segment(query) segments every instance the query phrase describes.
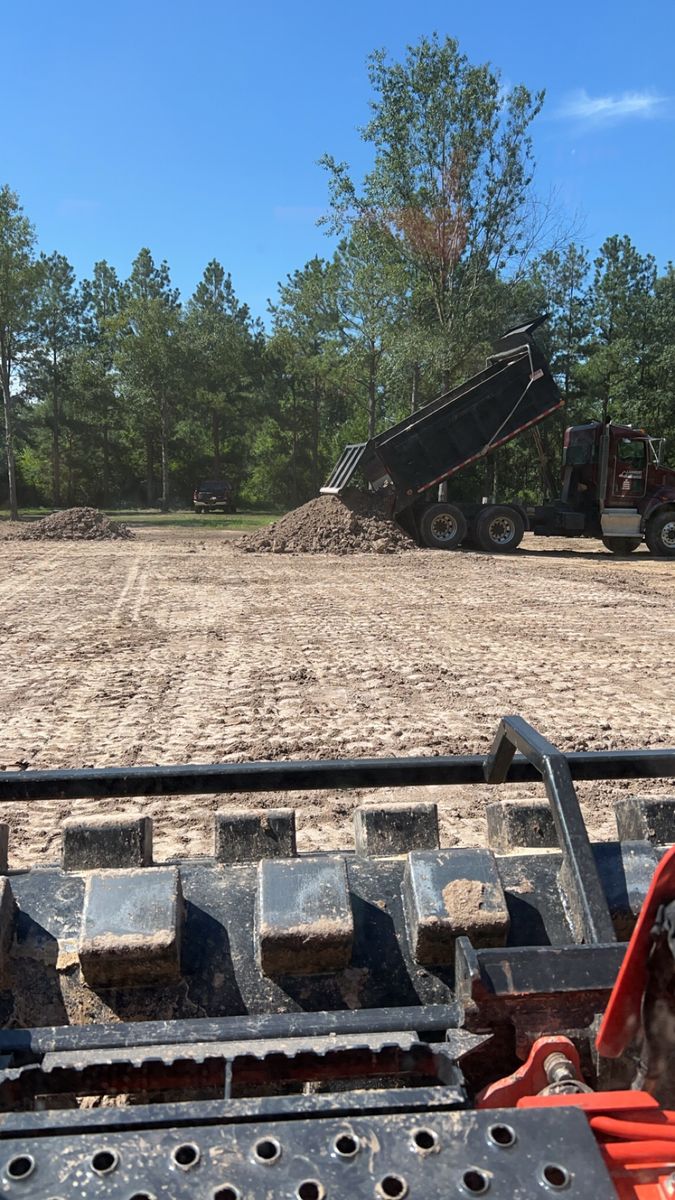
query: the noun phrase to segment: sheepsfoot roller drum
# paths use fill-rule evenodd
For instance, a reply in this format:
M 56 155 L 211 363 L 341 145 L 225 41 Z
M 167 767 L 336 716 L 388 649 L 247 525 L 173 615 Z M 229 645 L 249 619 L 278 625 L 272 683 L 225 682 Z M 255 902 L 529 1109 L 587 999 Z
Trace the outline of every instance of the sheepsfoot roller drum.
M 489 756 L 0 773 L 0 800 L 38 804 L 54 799 L 109 798 L 110 816 L 65 821 L 60 863 L 27 871 L 8 870 L 7 827 L 0 832 L 0 1191 L 9 1197 L 242 1200 L 249 1197 L 330 1198 L 553 1197 L 669 1197 L 675 1188 L 674 1079 L 675 798 L 617 796 L 615 841 L 591 843 L 579 807 L 574 781 L 673 777 L 675 750 L 561 753 L 521 719 L 504 718 Z M 283 792 L 315 789 L 478 785 L 493 785 L 485 848 L 441 847 L 434 803 L 372 803 L 356 809 L 350 850 L 309 855 L 296 852 L 295 811 L 283 805 Z M 204 793 L 219 795 L 212 858 L 155 863 L 148 817 L 114 815 L 119 798 Z M 278 808 L 241 808 L 237 794 L 278 793 Z M 542 782 L 539 799 L 510 800 L 511 784 Z

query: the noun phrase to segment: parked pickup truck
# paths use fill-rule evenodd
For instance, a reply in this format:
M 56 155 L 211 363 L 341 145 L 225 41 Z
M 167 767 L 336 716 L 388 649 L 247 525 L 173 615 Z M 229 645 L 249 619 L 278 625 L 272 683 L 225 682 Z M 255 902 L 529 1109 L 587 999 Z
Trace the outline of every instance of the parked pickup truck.
M 236 513 L 236 505 L 232 486 L 226 481 L 218 481 L 208 480 L 198 484 L 193 493 L 193 501 L 195 512 L 199 513 L 221 511 L 225 513 Z

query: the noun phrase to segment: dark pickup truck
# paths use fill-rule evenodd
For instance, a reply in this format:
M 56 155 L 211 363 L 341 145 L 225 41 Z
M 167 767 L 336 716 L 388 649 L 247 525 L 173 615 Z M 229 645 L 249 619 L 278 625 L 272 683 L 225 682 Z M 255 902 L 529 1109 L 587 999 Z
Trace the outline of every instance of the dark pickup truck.
M 226 481 L 218 481 L 208 480 L 200 483 L 195 489 L 193 495 L 193 501 L 195 512 L 199 513 L 221 511 L 225 513 L 232 513 L 236 512 L 235 498 L 232 486 Z

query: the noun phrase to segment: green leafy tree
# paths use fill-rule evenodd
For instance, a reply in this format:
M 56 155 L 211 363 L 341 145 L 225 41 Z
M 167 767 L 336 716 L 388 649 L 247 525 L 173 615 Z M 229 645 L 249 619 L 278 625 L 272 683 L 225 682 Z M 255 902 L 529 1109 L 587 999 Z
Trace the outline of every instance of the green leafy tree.
M 208 265 L 187 306 L 185 335 L 189 350 L 191 380 L 198 408 L 205 418 L 210 435 L 212 472 L 216 479 L 222 476 L 224 452 L 229 461 L 229 472 L 241 476 L 246 444 L 246 417 L 252 415 L 251 408 L 254 389 L 259 376 L 261 332 L 252 319 L 248 307 L 238 301 L 230 276 L 215 258 Z
M 148 503 L 153 501 L 154 482 L 155 444 L 159 443 L 161 471 L 161 509 L 168 512 L 170 495 L 170 462 L 172 427 L 184 388 L 184 345 L 181 336 L 181 311 L 178 291 L 172 287 L 167 262 L 156 265 L 149 250 L 144 247 L 135 259 L 125 290 L 125 302 L 117 320 L 118 336 L 115 351 L 115 364 L 133 410 L 133 421 L 145 444 Z
M 81 301 L 73 268 L 63 255 L 55 252 L 50 255 L 41 255 L 38 263 L 40 283 L 35 304 L 33 327 L 33 346 L 26 377 L 29 390 L 41 405 L 50 434 L 51 486 L 51 502 L 57 507 L 62 504 L 62 430 L 68 419 L 67 405 L 70 393 L 70 372 L 73 357 L 80 335 Z
M 293 273 L 279 289 L 279 303 L 271 309 L 273 318 L 272 353 L 279 372 L 280 411 L 289 422 L 292 433 L 292 464 L 293 492 L 304 500 L 317 492 L 323 482 L 332 448 L 331 434 L 344 418 L 349 408 L 348 398 L 352 385 L 348 379 L 337 299 L 337 269 L 335 263 L 314 257 L 304 268 Z M 306 467 L 300 470 L 300 461 L 306 454 Z M 302 452 L 297 442 L 300 436 L 304 444 Z
M 404 62 L 389 62 L 383 50 L 369 57 L 369 76 L 375 93 L 371 118 L 361 135 L 372 148 L 375 160 L 360 189 L 353 181 L 347 165 L 327 155 L 321 160 L 329 173 L 332 212 L 326 223 L 339 232 L 358 220 L 371 223 L 391 244 L 407 269 L 419 316 L 435 339 L 437 360 L 446 385 L 479 332 L 482 336 L 487 314 L 486 291 L 494 274 L 510 269 L 512 276 L 531 250 L 540 224 L 532 210 L 531 186 L 533 167 L 530 126 L 543 104 L 543 93 L 533 94 L 521 84 L 505 93 L 498 73 L 489 65 L 472 65 L 454 39 L 433 37 L 409 48 Z
M 640 254 L 627 236 L 621 237 L 614 235 L 604 242 L 596 259 L 590 299 L 593 316 L 593 331 L 582 373 L 589 397 L 593 402 L 596 414 L 604 420 L 609 413 L 615 419 L 642 422 L 653 382 L 651 361 L 653 301 L 656 278 L 656 265 L 653 256 Z
M 586 250 L 572 243 L 561 251 L 553 249 L 547 252 L 535 263 L 532 274 L 532 284 L 539 285 L 541 296 L 539 306 L 550 315 L 539 336 L 545 342 L 552 370 L 556 376 L 567 407 L 577 403 L 581 394 L 579 368 L 585 356 L 593 331 L 592 306 L 590 290 L 590 261 Z
M 650 418 L 653 422 L 652 434 L 667 438 L 667 453 L 672 464 L 675 444 L 675 268 L 669 262 L 664 273 L 656 279 L 653 305 L 652 338 L 652 375 L 653 387 L 650 399 Z
M 39 275 L 35 259 L 35 233 L 32 225 L 24 214 L 17 195 L 5 184 L 0 189 L 0 386 L 2 391 L 9 504 L 11 518 L 16 520 L 18 516 L 15 429 L 15 400 L 13 392 L 14 374 L 29 346 L 33 314 Z
M 114 364 L 115 350 L 120 333 L 117 319 L 124 301 L 124 291 L 114 267 L 102 260 L 95 263 L 91 279 L 85 279 L 82 284 L 82 345 L 74 359 L 72 368 L 74 391 L 80 413 L 88 434 L 89 462 L 95 466 L 97 482 L 90 485 L 99 502 L 107 507 L 111 502 L 113 460 L 120 457 L 121 401 Z M 131 473 L 131 464 L 127 461 L 124 466 L 127 473 Z
M 384 367 L 386 356 L 394 347 L 401 332 L 402 319 L 406 306 L 405 277 L 399 260 L 391 255 L 390 247 L 367 224 L 355 222 L 350 237 L 341 243 L 334 260 L 335 301 L 338 319 L 359 384 L 359 390 L 366 398 L 365 412 L 367 437 L 372 438 L 377 431 L 379 421 L 384 415 L 386 385 Z

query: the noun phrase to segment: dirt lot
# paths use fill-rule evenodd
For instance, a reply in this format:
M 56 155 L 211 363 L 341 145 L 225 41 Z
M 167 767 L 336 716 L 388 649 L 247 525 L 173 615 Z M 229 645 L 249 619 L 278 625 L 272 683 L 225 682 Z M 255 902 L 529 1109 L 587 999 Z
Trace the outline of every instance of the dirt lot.
M 519 712 L 565 748 L 601 748 L 674 744 L 675 564 L 654 561 L 641 551 L 629 561 L 614 560 L 593 543 L 556 543 L 528 539 L 514 558 L 416 551 L 394 556 L 337 557 L 238 554 L 228 534 L 141 530 L 134 542 L 50 544 L 0 541 L 0 765 L 6 769 L 272 758 L 467 752 L 487 749 L 501 713 Z M 156 857 L 211 852 L 211 814 L 223 801 L 210 797 L 127 803 L 126 811 L 142 809 L 155 816 Z M 105 802 L 7 807 L 0 817 L 11 821 L 10 862 L 14 867 L 58 857 L 60 819 L 74 811 L 105 812 Z M 299 809 L 299 849 L 352 845 L 350 809 L 375 794 L 295 794 L 288 799 Z M 483 841 L 485 790 L 419 789 L 414 795 L 440 802 L 444 845 Z M 581 794 L 589 822 L 598 836 L 612 837 L 611 799 L 622 785 L 585 786 Z M 652 793 L 668 786 L 644 785 Z

